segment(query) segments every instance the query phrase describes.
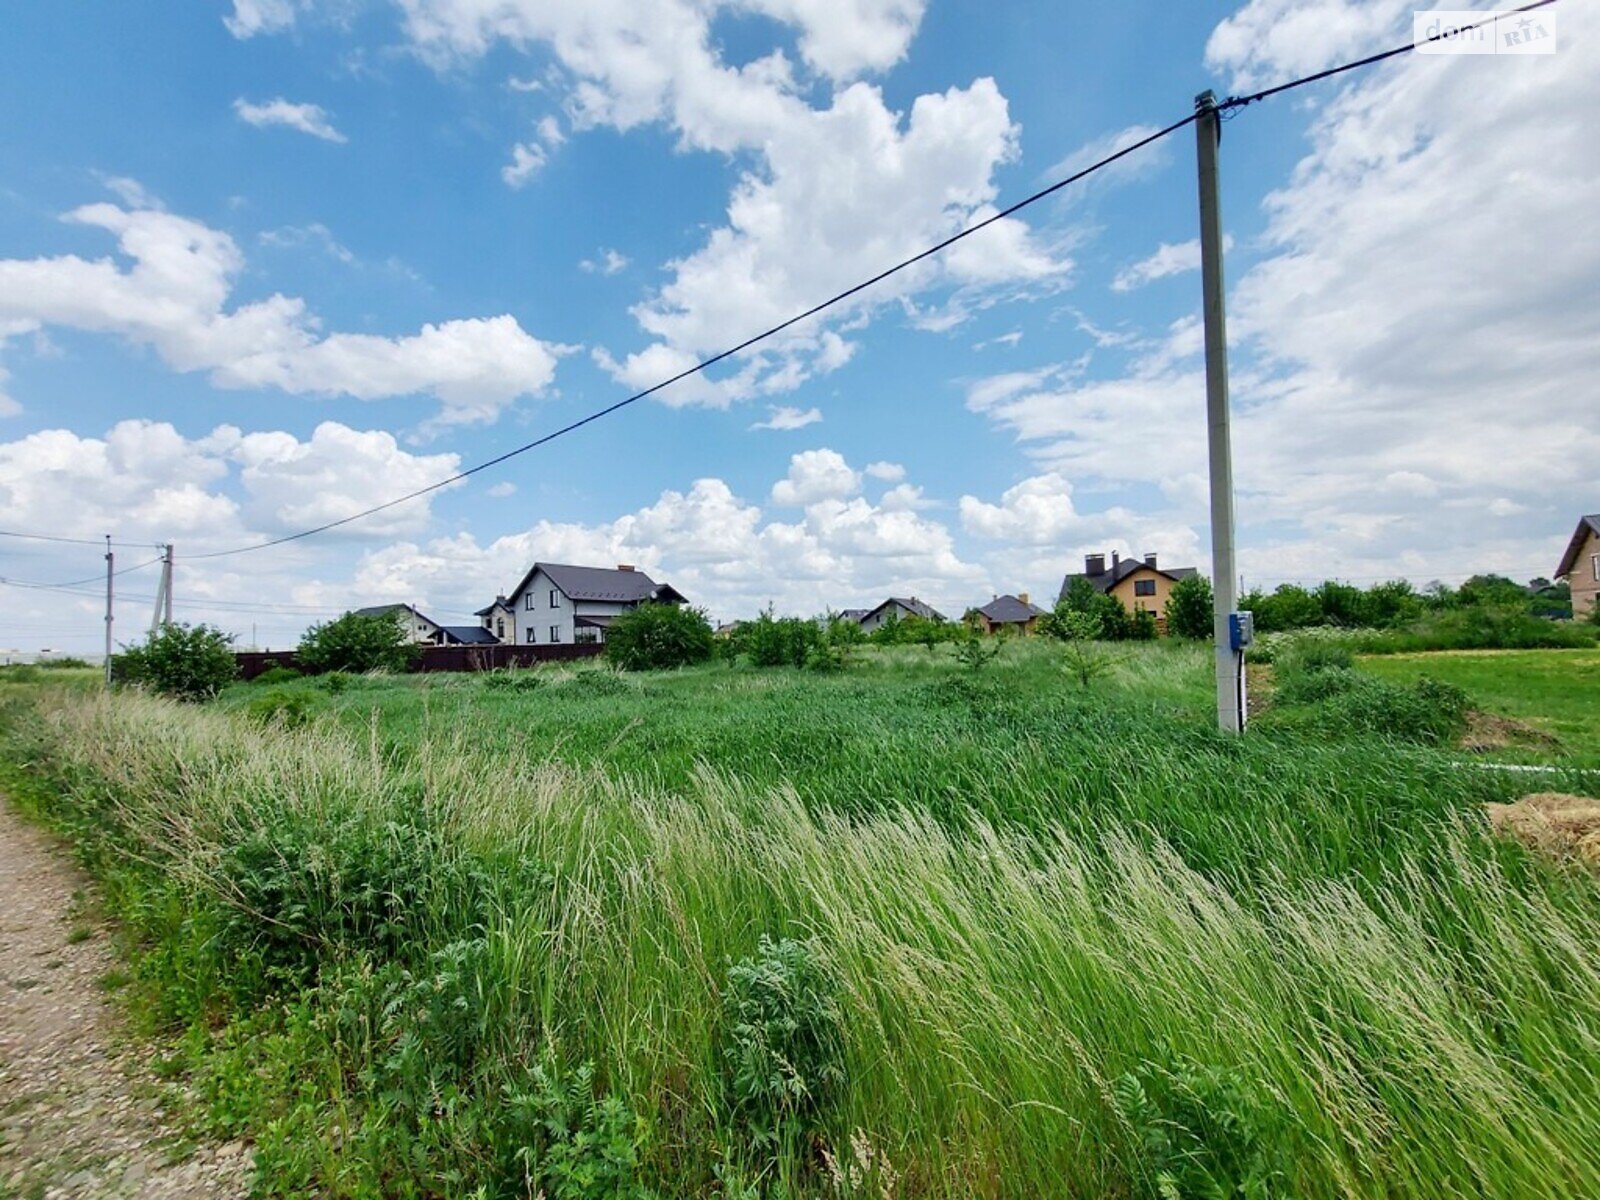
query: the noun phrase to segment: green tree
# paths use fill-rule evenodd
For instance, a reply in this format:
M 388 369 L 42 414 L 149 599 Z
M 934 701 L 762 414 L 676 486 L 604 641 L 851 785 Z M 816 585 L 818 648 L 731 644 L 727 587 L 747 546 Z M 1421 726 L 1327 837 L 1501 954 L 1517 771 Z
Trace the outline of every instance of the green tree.
M 127 648 L 113 660 L 113 675 L 120 682 L 143 687 L 160 694 L 183 700 L 198 702 L 212 699 L 237 676 L 238 666 L 232 647 L 233 637 L 209 625 L 163 624 L 141 644 Z
M 1464 606 L 1507 607 L 1526 607 L 1529 599 L 1526 589 L 1510 579 L 1496 574 L 1480 574 L 1467 579 L 1457 591 L 1458 602 Z
M 760 667 L 792 666 L 804 667 L 813 652 L 824 640 L 823 632 L 817 621 L 793 617 L 775 618 L 770 605 L 755 621 L 746 623 L 739 631 L 739 646 L 752 665 Z
M 713 655 L 714 643 L 712 631 L 703 611 L 669 604 L 643 604 L 616 618 L 606 633 L 605 655 L 623 670 L 651 670 L 670 669 L 707 661 Z
M 412 666 L 421 651 L 408 641 L 404 625 L 390 613 L 364 614 L 351 612 L 332 621 L 313 625 L 303 636 L 297 651 L 297 660 L 303 669 L 314 672 L 341 671 L 362 673 L 377 670 L 404 671 Z
M 1173 586 L 1165 605 L 1167 632 L 1173 636 L 1198 640 L 1209 640 L 1213 635 L 1214 600 L 1212 586 L 1206 577 L 1196 574 L 1177 581 Z

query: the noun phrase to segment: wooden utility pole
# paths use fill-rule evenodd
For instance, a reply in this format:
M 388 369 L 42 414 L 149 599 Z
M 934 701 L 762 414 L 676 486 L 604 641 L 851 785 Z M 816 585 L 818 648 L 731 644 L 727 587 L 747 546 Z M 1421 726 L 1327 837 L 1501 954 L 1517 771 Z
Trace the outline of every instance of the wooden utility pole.
M 1213 92 L 1207 90 L 1196 97 L 1196 122 L 1207 400 L 1217 712 L 1221 730 L 1238 733 L 1244 728 L 1246 714 L 1243 650 L 1249 639 L 1248 623 L 1237 614 L 1234 495 L 1232 478 L 1223 245 L 1219 179 L 1220 115 Z

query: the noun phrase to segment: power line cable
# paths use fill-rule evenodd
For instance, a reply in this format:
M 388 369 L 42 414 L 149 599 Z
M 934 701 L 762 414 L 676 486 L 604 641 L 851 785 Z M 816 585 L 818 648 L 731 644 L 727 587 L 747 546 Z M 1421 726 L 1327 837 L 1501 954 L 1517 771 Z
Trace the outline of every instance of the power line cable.
M 1420 47 L 1414 38 L 1409 42 L 1378 53 L 1243 96 L 1232 96 L 1216 105 L 1219 111 L 1235 110 L 1267 98 L 1350 71 L 1372 65 L 1397 56 L 1416 51 Z M 1455 36 L 1482 28 L 1502 18 L 1528 12 L 1553 4 L 1557 0 L 1536 0 L 1517 8 L 1499 12 L 1473 24 L 1460 27 Z
M 725 350 L 701 360 L 686 369 L 540 437 L 441 480 L 353 514 L 277 538 L 245 546 L 186 555 L 189 560 L 221 558 L 286 544 L 332 530 L 445 488 L 544 445 L 614 413 L 732 357 L 816 315 L 937 254 L 952 245 L 1109 166 L 1123 158 L 1182 129 L 1197 119 L 1198 113 L 1192 113 L 1116 151 L 833 296 Z M 1417 50 L 1419 45 L 1414 41 L 1243 96 L 1232 96 L 1216 104 L 1218 112 L 1225 115 L 1270 97 Z M 1557 0 L 1539 0 L 1462 28 L 1460 32 L 1476 30 L 1503 16 L 1520 14 L 1553 4 Z M 78 539 L 0 531 L 0 535 L 37 538 L 41 540 L 99 544 Z
M 655 384 L 540 437 L 451 476 L 354 514 L 285 536 L 252 545 L 188 555 L 188 560 L 220 558 L 285 544 L 331 530 L 447 487 L 555 440 L 633 404 L 740 353 L 813 316 L 852 297 L 1037 202 L 1194 122 L 1197 114 L 1192 114 L 1133 142 L 1091 164 L 833 296 L 729 348 L 707 358 Z
M 57 583 L 47 583 L 13 579 L 0 576 L 0 582 L 11 586 L 42 590 L 60 590 L 76 588 L 103 580 L 107 577 L 102 573 L 84 579 Z M 112 577 L 124 575 L 163 562 L 161 557 L 113 571 Z
M 0 537 L 6 537 L 78 545 L 90 545 L 103 548 L 109 543 L 104 539 L 88 539 L 40 533 L 5 530 L 0 530 Z M 142 548 L 150 543 L 113 541 L 108 544 L 115 548 Z

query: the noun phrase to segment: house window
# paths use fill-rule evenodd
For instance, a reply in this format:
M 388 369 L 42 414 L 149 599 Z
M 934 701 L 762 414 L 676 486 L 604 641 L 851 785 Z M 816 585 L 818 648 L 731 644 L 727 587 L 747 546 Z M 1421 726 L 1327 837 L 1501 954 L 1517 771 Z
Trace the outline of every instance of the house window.
M 574 640 L 575 644 L 595 644 L 599 641 L 598 631 L 591 627 L 580 627 L 575 630 Z
M 1135 595 L 1142 597 L 1152 597 L 1156 595 L 1156 581 L 1152 579 L 1135 580 Z
M 535 630 L 530 626 L 526 631 L 526 640 L 527 644 L 535 644 L 536 642 Z
M 549 592 L 549 606 L 552 608 L 560 608 L 559 593 L 557 589 L 552 588 Z
M 525 595 L 525 611 L 532 611 L 534 608 L 534 595 L 530 592 Z
M 496 634 L 497 638 L 503 641 L 505 634 L 505 624 L 503 618 L 496 620 Z
M 1596 582 L 1600 582 L 1600 554 L 1591 556 L 1592 570 L 1593 577 Z
M 557 643 L 561 640 L 560 636 L 561 628 L 559 625 L 553 625 L 549 627 L 550 633 L 549 641 L 552 643 Z

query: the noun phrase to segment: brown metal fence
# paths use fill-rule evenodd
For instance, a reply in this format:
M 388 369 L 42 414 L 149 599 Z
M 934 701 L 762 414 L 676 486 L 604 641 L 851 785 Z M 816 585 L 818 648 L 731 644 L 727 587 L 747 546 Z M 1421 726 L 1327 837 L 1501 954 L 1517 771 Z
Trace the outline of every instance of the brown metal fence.
M 495 644 L 496 645 L 424 647 L 414 670 L 421 672 L 467 672 L 529 667 L 545 662 L 578 660 L 601 654 L 603 646 L 595 644 L 521 645 Z M 292 651 L 252 652 L 236 652 L 240 678 L 248 681 L 277 666 L 300 670 L 297 655 Z

